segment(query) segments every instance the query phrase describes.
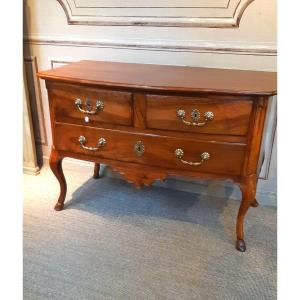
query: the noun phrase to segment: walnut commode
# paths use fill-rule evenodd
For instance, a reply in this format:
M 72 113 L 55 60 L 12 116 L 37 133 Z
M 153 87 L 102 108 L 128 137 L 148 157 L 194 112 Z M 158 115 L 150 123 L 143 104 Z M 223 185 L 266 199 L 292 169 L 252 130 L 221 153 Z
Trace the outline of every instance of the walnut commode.
M 99 177 L 99 164 L 104 163 L 123 175 L 126 180 L 136 186 L 149 185 L 155 180 L 163 180 L 169 175 L 178 175 L 206 179 L 231 180 L 239 185 L 242 193 L 242 199 L 237 218 L 236 229 L 237 239 L 236 248 L 240 251 L 246 251 L 243 228 L 244 218 L 250 206 L 258 206 L 255 196 L 259 169 L 260 150 L 267 107 L 270 97 L 276 94 L 276 73 L 218 69 L 184 67 L 92 61 L 81 61 L 52 70 L 38 73 L 39 77 L 45 79 L 49 98 L 53 143 L 50 159 L 50 167 L 60 183 L 60 194 L 54 209 L 62 211 L 66 194 L 66 183 L 62 168 L 62 158 L 68 157 L 95 162 L 94 178 Z

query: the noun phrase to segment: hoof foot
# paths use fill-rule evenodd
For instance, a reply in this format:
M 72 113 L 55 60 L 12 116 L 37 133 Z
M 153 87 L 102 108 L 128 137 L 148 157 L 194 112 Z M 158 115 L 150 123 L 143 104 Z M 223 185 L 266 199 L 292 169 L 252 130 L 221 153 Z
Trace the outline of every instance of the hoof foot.
M 54 208 L 56 211 L 59 211 L 63 210 L 64 206 L 64 204 L 62 203 L 58 203 L 60 202 L 56 203 L 56 204 Z
M 236 249 L 241 252 L 245 252 L 246 250 L 246 245 L 244 240 L 237 240 L 236 245 Z
M 256 199 L 255 200 L 251 205 L 252 207 L 256 207 L 260 205 L 259 204 Z
M 99 179 L 100 177 L 99 173 L 98 175 L 93 175 L 94 180 L 95 179 Z

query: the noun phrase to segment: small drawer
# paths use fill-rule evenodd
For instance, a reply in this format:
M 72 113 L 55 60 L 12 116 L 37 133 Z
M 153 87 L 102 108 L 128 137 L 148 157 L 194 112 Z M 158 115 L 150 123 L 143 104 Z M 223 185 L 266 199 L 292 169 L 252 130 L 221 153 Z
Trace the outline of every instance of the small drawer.
M 129 126 L 132 126 L 132 94 L 127 92 L 108 90 L 101 89 L 69 84 L 54 83 L 49 86 L 48 90 L 51 106 L 54 111 L 55 121 L 59 122 L 93 126 L 104 123 Z
M 227 96 L 204 97 L 206 96 L 196 97 L 162 96 L 163 95 L 147 95 L 147 119 L 146 124 L 147 128 L 200 133 L 244 136 L 247 135 L 253 103 L 252 98 L 235 98 Z
M 156 136 L 136 133 L 124 132 L 117 130 L 101 129 L 83 126 L 64 124 L 55 124 L 54 144 L 57 150 L 65 151 L 71 153 L 75 153 L 115 160 L 138 163 L 144 165 L 156 166 L 173 170 L 186 170 L 203 173 L 240 175 L 244 160 L 246 148 L 245 144 L 223 143 L 211 142 L 160 136 Z

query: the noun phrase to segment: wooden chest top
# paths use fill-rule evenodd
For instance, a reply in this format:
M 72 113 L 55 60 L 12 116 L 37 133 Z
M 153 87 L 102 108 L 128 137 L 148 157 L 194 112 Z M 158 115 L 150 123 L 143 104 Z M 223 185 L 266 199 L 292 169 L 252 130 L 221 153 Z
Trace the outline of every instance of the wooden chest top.
M 219 69 L 192 67 L 126 63 L 125 63 L 84 60 L 51 70 L 38 73 L 39 77 L 50 80 L 58 80 L 73 83 L 78 83 L 90 85 L 125 88 L 138 90 L 159 91 L 168 91 L 190 93 L 204 93 L 208 92 L 212 93 L 254 95 L 262 95 L 269 96 L 277 94 L 277 78 L 276 73 L 272 72 L 245 71 L 239 70 Z

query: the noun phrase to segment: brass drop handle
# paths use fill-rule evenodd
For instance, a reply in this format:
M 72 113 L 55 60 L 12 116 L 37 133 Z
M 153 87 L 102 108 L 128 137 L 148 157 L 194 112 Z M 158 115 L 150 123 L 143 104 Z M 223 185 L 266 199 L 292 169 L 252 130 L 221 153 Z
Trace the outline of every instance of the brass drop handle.
M 177 112 L 177 117 L 185 124 L 191 126 L 195 126 L 202 127 L 208 123 L 208 121 L 210 121 L 214 119 L 214 113 L 210 111 L 205 112 L 204 115 L 204 121 L 202 122 L 198 122 L 200 119 L 200 114 L 199 110 L 195 109 L 192 110 L 191 114 L 192 122 L 185 120 L 185 116 L 186 114 L 185 110 L 181 109 L 178 109 Z
M 200 157 L 201 157 L 201 161 L 197 162 L 190 162 L 183 159 L 184 155 L 184 150 L 180 148 L 179 148 L 174 151 L 175 157 L 176 157 L 184 164 L 190 165 L 193 166 L 199 166 L 203 164 L 203 162 L 204 162 L 210 159 L 210 154 L 207 152 L 203 152 Z
M 81 147 L 86 150 L 93 151 L 97 151 L 106 144 L 106 142 L 105 138 L 100 138 L 98 141 L 98 143 L 96 147 L 91 147 L 85 146 L 86 141 L 86 137 L 82 136 L 80 136 L 78 140 L 80 144 Z
M 91 107 L 90 101 L 88 100 L 86 101 L 86 105 L 87 109 L 83 109 L 82 106 L 82 100 L 79 98 L 78 97 L 75 101 L 75 104 L 80 112 L 91 115 L 93 115 L 100 111 L 102 111 L 104 108 L 104 104 L 101 100 L 97 100 L 96 103 L 96 105 L 94 111 Z

